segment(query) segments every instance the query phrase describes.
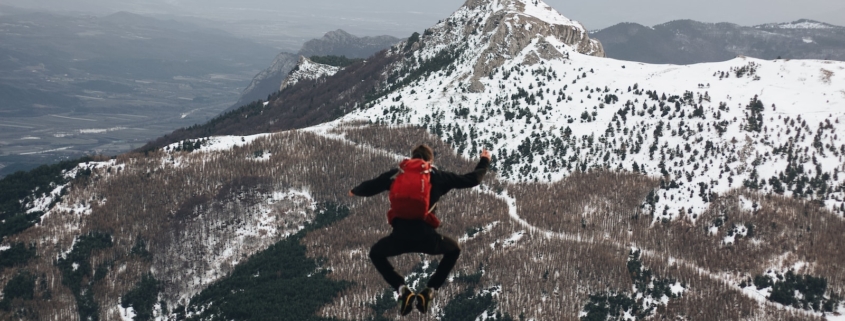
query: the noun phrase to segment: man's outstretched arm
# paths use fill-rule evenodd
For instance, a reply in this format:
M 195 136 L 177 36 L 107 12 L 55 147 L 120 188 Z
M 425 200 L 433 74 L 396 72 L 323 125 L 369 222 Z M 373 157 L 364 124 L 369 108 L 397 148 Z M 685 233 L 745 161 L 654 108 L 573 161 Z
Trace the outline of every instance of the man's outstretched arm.
M 373 196 L 382 192 L 389 190 L 392 183 L 392 177 L 398 172 L 398 168 L 393 170 L 386 172 L 371 180 L 363 182 L 349 191 L 349 196 L 359 196 L 366 197 Z
M 476 186 L 480 184 L 488 170 L 489 165 L 491 161 L 491 156 L 488 150 L 484 149 L 481 154 L 479 162 L 473 171 L 462 175 L 446 172 L 444 178 L 447 182 L 450 188 L 468 188 Z

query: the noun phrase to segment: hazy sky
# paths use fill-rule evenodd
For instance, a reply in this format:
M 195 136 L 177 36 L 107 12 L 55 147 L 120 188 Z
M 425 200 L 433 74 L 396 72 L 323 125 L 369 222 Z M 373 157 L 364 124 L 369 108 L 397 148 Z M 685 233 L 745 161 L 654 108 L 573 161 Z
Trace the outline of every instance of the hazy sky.
M 168 13 L 218 19 L 240 20 L 251 19 L 272 24 L 286 23 L 300 25 L 306 29 L 325 29 L 319 32 L 342 28 L 364 35 L 385 34 L 404 37 L 414 31 L 419 31 L 446 17 L 463 4 L 464 0 L 193 0 L 0 0 L 0 4 L 57 9 L 87 11 L 95 10 L 101 13 L 123 10 L 141 13 Z M 707 22 L 731 22 L 743 25 L 753 25 L 771 22 L 784 22 L 807 18 L 845 26 L 845 1 L 839 0 L 655 0 L 594 0 L 588 1 L 558 0 L 545 1 L 569 18 L 580 21 L 590 30 L 604 28 L 620 22 L 635 22 L 646 25 L 653 25 L 679 19 L 690 19 Z

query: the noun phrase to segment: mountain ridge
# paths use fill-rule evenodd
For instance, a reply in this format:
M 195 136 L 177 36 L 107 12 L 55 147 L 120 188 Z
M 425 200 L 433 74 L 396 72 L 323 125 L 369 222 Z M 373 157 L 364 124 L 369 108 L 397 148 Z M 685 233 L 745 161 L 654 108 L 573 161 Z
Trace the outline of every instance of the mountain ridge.
M 845 60 L 845 28 L 807 19 L 803 19 L 788 23 L 773 23 L 747 27 L 732 23 L 705 23 L 687 19 L 672 21 L 650 27 L 634 23 L 622 23 L 600 30 L 592 31 L 591 35 L 603 41 L 611 58 L 650 63 L 689 64 L 695 63 L 725 61 L 741 55 L 765 59 L 775 59 L 779 57 L 787 59 L 810 59 Z
M 270 67 L 262 71 L 254 77 L 250 84 L 245 88 L 237 102 L 226 111 L 232 110 L 257 100 L 265 100 L 267 96 L 278 91 L 287 75 L 297 64 L 300 56 L 310 57 L 316 55 L 326 55 L 345 56 L 349 58 L 366 58 L 378 51 L 397 43 L 400 39 L 391 36 L 363 37 L 357 37 L 340 29 L 333 31 L 327 32 L 322 38 L 307 41 L 296 54 L 282 52 L 275 58 Z

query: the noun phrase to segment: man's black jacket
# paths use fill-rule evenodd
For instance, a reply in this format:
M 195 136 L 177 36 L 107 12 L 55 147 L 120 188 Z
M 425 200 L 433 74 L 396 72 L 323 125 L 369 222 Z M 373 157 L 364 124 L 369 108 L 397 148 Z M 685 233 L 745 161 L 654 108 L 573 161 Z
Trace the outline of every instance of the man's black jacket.
M 431 187 L 429 207 L 433 206 L 438 202 L 439 198 L 455 188 L 470 188 L 480 184 L 488 169 L 490 161 L 486 158 L 481 158 L 473 171 L 462 175 L 433 168 L 430 178 Z M 399 169 L 397 168 L 386 172 L 371 180 L 366 181 L 360 184 L 351 190 L 354 195 L 366 197 L 372 196 L 389 190 L 393 181 L 393 177 L 398 173 Z

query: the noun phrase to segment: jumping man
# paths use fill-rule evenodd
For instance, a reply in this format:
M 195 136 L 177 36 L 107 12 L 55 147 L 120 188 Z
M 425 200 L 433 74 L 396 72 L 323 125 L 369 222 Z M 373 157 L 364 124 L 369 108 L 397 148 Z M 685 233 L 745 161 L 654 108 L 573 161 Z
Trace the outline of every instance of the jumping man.
M 422 313 L 427 313 L 437 290 L 443 285 L 448 275 L 455 265 L 460 254 L 461 249 L 455 240 L 436 231 L 441 222 L 435 215 L 435 207 L 441 196 L 456 188 L 469 188 L 479 185 L 487 171 L 491 160 L 490 151 L 483 150 L 474 171 L 461 175 L 436 169 L 433 165 L 433 151 L 429 146 L 422 144 L 412 150 L 412 158 L 401 162 L 399 168 L 390 170 L 371 180 L 365 181 L 351 190 L 348 195 L 368 197 L 390 190 L 391 207 L 387 214 L 388 222 L 393 229 L 391 234 L 381 239 L 372 246 L 369 255 L 376 269 L 383 277 L 399 294 L 400 315 L 406 315 L 412 311 L 415 300 L 417 309 Z M 407 287 L 403 276 L 397 273 L 387 258 L 406 253 L 425 253 L 431 255 L 444 255 L 435 272 L 428 282 L 427 287 L 417 294 Z

